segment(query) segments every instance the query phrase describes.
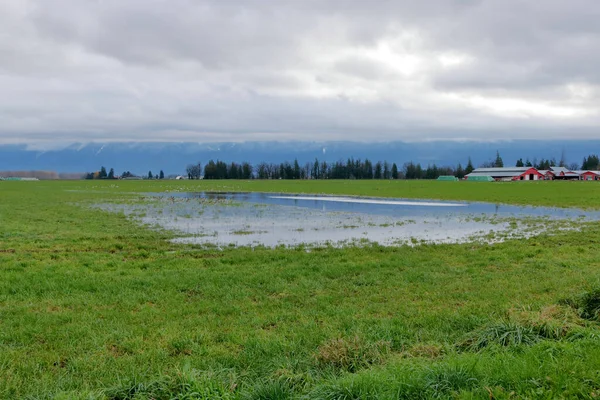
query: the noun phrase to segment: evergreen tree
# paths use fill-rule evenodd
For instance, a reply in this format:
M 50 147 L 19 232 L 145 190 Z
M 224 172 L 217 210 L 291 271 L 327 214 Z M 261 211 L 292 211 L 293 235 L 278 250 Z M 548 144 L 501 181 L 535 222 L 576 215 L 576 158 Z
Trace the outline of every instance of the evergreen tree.
M 107 176 L 108 179 L 115 179 L 114 170 L 115 169 L 111 168 Z
M 374 179 L 382 179 L 382 166 L 381 162 L 378 161 L 375 166 L 374 175 Z
M 314 179 L 320 179 L 322 178 L 320 172 L 320 166 L 319 162 L 317 158 L 315 158 L 315 161 L 312 168 L 311 173 L 311 178 Z
M 465 171 L 460 163 L 459 163 L 456 169 L 455 173 L 455 177 L 462 180 L 463 179 L 465 175 Z
M 373 176 L 374 174 L 372 162 L 370 160 L 366 159 L 364 165 L 364 172 L 363 177 L 366 179 L 373 179 Z
M 466 165 L 465 171 L 465 175 L 467 175 L 473 172 L 474 169 L 471 158 L 469 156 L 467 167 Z
M 386 179 L 390 179 L 391 177 L 391 172 L 389 164 L 387 161 L 384 161 L 383 168 L 383 178 Z
M 300 166 L 297 159 L 294 160 L 293 179 L 300 179 L 301 175 Z
M 392 165 L 392 169 L 391 176 L 392 174 L 392 179 L 399 179 L 398 168 L 396 164 L 397 163 L 393 163 Z
M 527 167 L 532 167 L 533 165 L 532 163 L 528 158 L 525 163 L 526 168 Z
M 153 175 L 151 171 L 149 171 L 148 174 L 148 179 L 153 179 Z
M 497 168 L 500 168 L 504 167 L 503 161 L 498 151 L 497 152 L 496 158 L 494 162 L 494 166 Z
M 252 179 L 253 169 L 251 165 L 247 162 L 244 162 L 242 165 L 242 178 L 245 179 Z
M 523 167 L 525 166 L 523 161 L 521 157 L 518 161 L 517 159 L 516 166 L 517 167 Z
M 160 170 L 159 177 L 159 179 L 164 179 L 165 176 L 163 170 Z
M 598 170 L 600 167 L 600 158 L 596 155 L 589 155 L 588 157 L 584 157 L 581 169 L 584 170 Z
M 416 179 L 422 179 L 424 176 L 423 169 L 419 162 L 416 166 L 416 171 L 415 173 Z
M 99 179 L 106 179 L 107 177 L 106 167 L 102 166 L 99 173 Z

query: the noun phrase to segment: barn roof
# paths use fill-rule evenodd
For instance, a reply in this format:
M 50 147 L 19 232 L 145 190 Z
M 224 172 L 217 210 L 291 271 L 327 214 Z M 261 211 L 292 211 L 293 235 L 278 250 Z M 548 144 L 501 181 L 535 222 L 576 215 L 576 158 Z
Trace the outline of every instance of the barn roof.
M 505 172 L 512 171 L 516 172 L 519 171 L 522 173 L 528 170 L 534 168 L 532 167 L 504 167 L 500 168 L 478 168 L 473 171 L 474 172 Z
M 538 171 L 532 167 L 510 167 L 508 168 L 479 168 L 474 170 L 471 174 L 467 175 L 468 177 L 479 176 L 507 177 L 516 177 L 522 175 L 526 172 L 530 170 Z

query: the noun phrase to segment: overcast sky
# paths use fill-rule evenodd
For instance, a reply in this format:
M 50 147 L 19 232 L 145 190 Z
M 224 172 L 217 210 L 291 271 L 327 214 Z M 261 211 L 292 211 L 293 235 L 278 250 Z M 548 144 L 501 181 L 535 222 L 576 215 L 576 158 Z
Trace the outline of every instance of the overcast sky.
M 600 1 L 596 0 L 262 0 L 0 0 L 0 143 L 79 142 L 117 140 L 212 141 L 292 140 L 393 140 L 557 138 L 600 138 Z

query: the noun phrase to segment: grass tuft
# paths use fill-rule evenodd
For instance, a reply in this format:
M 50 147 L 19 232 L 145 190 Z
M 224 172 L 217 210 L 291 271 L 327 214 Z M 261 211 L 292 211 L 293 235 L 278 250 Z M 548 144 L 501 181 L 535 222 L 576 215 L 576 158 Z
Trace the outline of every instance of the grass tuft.
M 463 342 L 459 343 L 458 348 L 469 351 L 478 351 L 493 345 L 504 347 L 535 344 L 543 340 L 560 340 L 568 338 L 580 338 L 585 337 L 584 321 L 570 308 L 563 305 L 550 305 L 536 312 L 524 309 L 520 310 L 511 309 L 506 318 L 486 325 L 471 332 Z
M 345 371 L 354 372 L 371 365 L 380 363 L 390 350 L 391 344 L 387 341 L 379 341 L 372 343 L 367 342 L 358 336 L 350 338 L 341 338 L 330 340 L 318 347 L 315 358 L 319 366 L 324 367 L 331 367 Z
M 470 351 L 479 351 L 489 346 L 496 345 L 503 347 L 521 345 L 532 345 L 540 341 L 542 338 L 539 334 L 533 327 L 521 325 L 520 323 L 504 319 L 499 321 L 486 325 L 470 333 L 466 339 L 458 345 L 459 348 Z
M 283 400 L 293 398 L 293 387 L 285 380 L 270 380 L 268 381 L 261 382 L 252 386 L 251 390 L 243 394 L 242 399 L 247 400 Z
M 196 371 L 187 365 L 172 376 L 166 376 L 154 381 L 146 382 L 141 382 L 134 380 L 120 384 L 103 392 L 103 396 L 109 400 L 133 400 L 142 399 L 165 400 L 169 399 L 178 400 L 190 399 L 199 400 L 207 400 L 211 399 L 220 400 L 229 400 L 235 397 L 235 386 L 229 385 L 211 373 Z
M 429 398 L 438 398 L 447 397 L 448 394 L 462 390 L 468 390 L 477 387 L 480 379 L 474 375 L 473 368 L 468 368 L 463 365 L 456 366 L 452 365 L 441 365 L 430 370 L 425 376 L 425 387 Z
M 596 287 L 590 290 L 572 298 L 563 300 L 562 303 L 571 307 L 577 311 L 581 317 L 587 320 L 600 321 L 600 287 Z

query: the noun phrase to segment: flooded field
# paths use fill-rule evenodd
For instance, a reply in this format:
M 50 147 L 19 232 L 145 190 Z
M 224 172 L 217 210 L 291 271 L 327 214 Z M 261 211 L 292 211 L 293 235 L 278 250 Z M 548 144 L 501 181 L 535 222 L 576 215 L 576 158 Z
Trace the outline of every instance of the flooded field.
M 508 206 L 484 203 L 448 202 L 437 201 L 304 195 L 284 195 L 261 193 L 204 193 L 149 194 L 142 203 L 102 205 L 113 211 L 122 212 L 142 223 L 174 231 L 179 235 L 174 242 L 200 244 L 210 246 L 314 246 L 376 243 L 387 246 L 429 243 L 460 243 L 472 241 L 494 242 L 517 237 L 528 237 L 555 230 L 577 229 L 587 222 L 600 220 L 600 213 L 571 209 Z

